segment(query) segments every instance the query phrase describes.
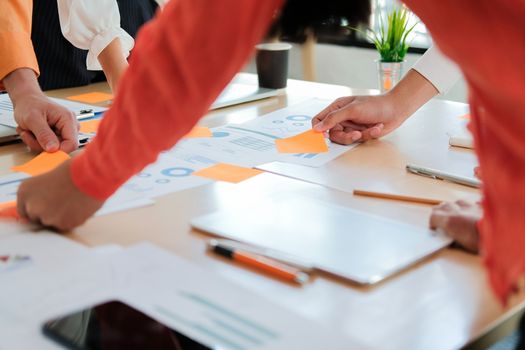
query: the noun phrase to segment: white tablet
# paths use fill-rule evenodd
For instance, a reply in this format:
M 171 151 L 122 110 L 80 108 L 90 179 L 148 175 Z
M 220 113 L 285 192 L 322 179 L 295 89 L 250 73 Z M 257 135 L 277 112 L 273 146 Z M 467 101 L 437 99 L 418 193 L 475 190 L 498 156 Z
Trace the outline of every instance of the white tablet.
M 191 223 L 194 228 L 222 237 L 287 254 L 308 262 L 316 269 L 362 284 L 374 284 L 392 275 L 449 245 L 452 241 L 443 235 L 431 230 L 392 220 L 305 197 L 287 194 L 268 198 L 257 205 L 237 210 L 226 210 L 196 218 Z

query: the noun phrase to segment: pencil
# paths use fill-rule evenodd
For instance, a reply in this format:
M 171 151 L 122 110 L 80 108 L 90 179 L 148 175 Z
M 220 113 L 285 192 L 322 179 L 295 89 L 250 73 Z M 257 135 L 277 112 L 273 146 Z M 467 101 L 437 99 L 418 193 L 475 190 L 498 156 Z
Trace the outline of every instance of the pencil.
M 215 240 L 210 240 L 209 245 L 210 249 L 219 255 L 257 269 L 272 275 L 283 280 L 303 285 L 308 279 L 308 275 L 302 271 L 298 269 L 255 254 L 245 252 L 222 245 Z
M 354 195 L 371 197 L 378 198 L 395 200 L 409 202 L 422 204 L 435 205 L 439 204 L 443 202 L 442 200 L 433 199 L 417 197 L 403 195 L 386 193 L 368 191 L 360 190 L 354 190 L 353 193 Z

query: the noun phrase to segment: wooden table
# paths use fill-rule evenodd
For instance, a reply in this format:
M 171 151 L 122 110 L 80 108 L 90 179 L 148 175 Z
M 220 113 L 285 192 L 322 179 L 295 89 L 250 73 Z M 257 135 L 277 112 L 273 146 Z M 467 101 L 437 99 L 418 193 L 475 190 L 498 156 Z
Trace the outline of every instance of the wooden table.
M 428 224 L 430 206 L 356 197 L 345 191 L 352 188 L 385 190 L 450 200 L 466 197 L 472 199 L 479 198 L 478 191 L 467 187 L 407 174 L 403 168 L 408 162 L 447 167 L 470 175 L 476 159 L 470 150 L 448 149 L 446 131 L 459 126 L 457 111 L 466 109 L 465 105 L 449 102 L 437 102 L 445 112 L 442 118 L 421 113 L 384 139 L 363 144 L 323 167 L 309 170 L 307 176 L 318 185 L 266 173 L 239 184 L 215 183 L 158 198 L 153 206 L 95 218 L 73 232 L 70 237 L 91 246 L 112 243 L 127 245 L 147 240 L 205 267 L 325 327 L 344 334 L 374 348 L 383 349 L 454 349 L 476 341 L 475 346 L 482 348 L 496 337 L 505 334 L 523 308 L 523 301 L 504 310 L 497 302 L 488 287 L 484 270 L 479 257 L 454 249 L 444 250 L 404 272 L 373 287 L 360 287 L 326 276 L 317 276 L 305 287 L 295 287 L 264 276 L 207 253 L 205 247 L 208 236 L 192 230 L 188 223 L 191 218 L 223 208 L 235 208 L 256 202 L 273 193 L 288 192 L 335 203 L 423 226 Z M 200 121 L 203 125 L 216 126 L 231 122 L 242 122 L 311 97 L 333 99 L 342 95 L 376 93 L 370 90 L 290 80 L 287 91 L 280 96 L 211 112 Z M 32 156 L 22 144 L 0 147 L 0 173 L 7 173 L 12 165 L 23 163 Z M 108 90 L 105 84 L 96 84 L 92 86 L 49 92 L 50 96 L 63 97 L 83 92 Z M 256 76 L 242 73 L 236 81 L 255 82 Z M 289 171 L 285 165 L 276 170 Z M 327 188 L 326 184 L 340 189 Z

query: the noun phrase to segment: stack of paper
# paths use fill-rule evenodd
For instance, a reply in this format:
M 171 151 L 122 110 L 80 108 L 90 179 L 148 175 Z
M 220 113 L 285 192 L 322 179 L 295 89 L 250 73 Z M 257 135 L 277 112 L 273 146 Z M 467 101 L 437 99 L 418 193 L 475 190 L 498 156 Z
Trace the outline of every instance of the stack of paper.
M 111 253 L 96 253 L 57 235 L 42 233 L 37 234 L 17 233 L 0 236 L 0 255 L 22 255 L 28 257 L 32 263 L 7 271 L 0 271 L 0 337 L 5 348 L 53 349 L 59 347 L 41 334 L 41 326 L 47 320 L 111 300 L 120 300 L 187 336 L 211 348 L 232 349 L 318 349 L 324 347 L 334 349 L 363 348 L 361 344 L 357 344 L 270 302 L 216 275 L 149 244 L 143 244 Z

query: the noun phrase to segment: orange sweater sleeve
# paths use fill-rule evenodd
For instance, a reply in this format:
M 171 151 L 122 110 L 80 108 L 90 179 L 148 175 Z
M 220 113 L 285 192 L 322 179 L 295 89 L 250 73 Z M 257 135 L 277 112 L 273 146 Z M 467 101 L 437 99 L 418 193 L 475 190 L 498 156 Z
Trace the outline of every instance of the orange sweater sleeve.
M 120 83 L 118 95 L 101 124 L 96 139 L 72 162 L 71 171 L 73 182 L 82 192 L 99 199 L 106 199 L 121 185 L 133 175 L 155 160 L 160 152 L 170 148 L 197 123 L 198 119 L 205 114 L 214 100 L 247 60 L 255 45 L 264 35 L 283 0 L 171 0 L 159 16 L 141 29 L 129 68 Z
M 0 81 L 13 71 L 20 68 L 29 68 L 35 71 L 39 75 L 38 65 L 31 39 L 32 7 L 32 0 L 3 0 L 0 12 Z

